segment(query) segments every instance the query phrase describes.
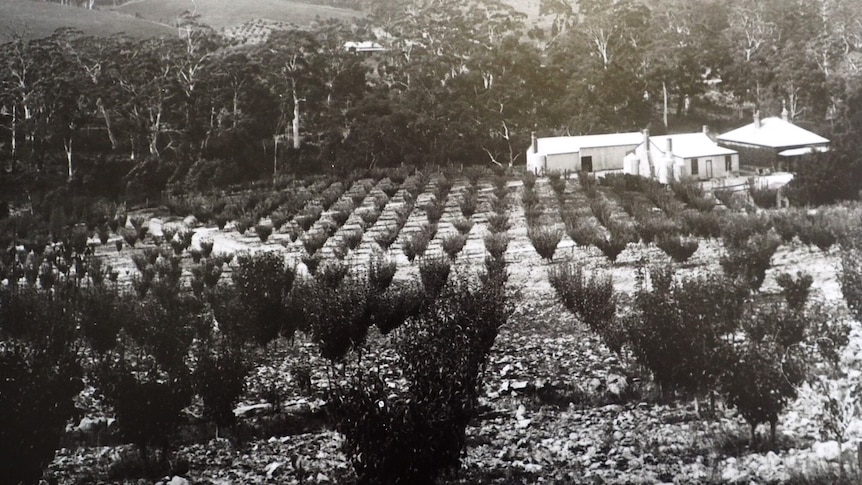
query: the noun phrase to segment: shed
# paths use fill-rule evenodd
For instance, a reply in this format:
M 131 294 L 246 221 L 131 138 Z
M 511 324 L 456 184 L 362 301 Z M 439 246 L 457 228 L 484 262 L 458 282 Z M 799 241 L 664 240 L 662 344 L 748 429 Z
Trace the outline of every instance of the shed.
M 572 171 L 601 172 L 611 170 L 622 170 L 624 166 L 624 157 L 643 141 L 643 135 L 639 132 L 624 133 L 536 138 L 533 133 L 531 146 L 526 150 L 527 170 L 540 174 L 557 171 Z
M 658 179 L 661 183 L 667 183 L 672 179 L 680 180 L 685 179 L 709 180 L 715 178 L 723 178 L 739 174 L 739 154 L 734 150 L 720 146 L 709 137 L 705 127 L 704 132 L 686 133 L 650 137 L 648 131 L 645 130 L 642 143 L 637 146 L 634 152 L 635 157 L 631 159 L 625 172 Z

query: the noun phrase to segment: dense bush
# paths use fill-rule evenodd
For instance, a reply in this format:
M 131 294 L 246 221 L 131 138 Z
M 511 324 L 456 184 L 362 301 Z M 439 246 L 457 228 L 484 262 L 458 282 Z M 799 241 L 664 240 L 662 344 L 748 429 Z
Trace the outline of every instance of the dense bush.
M 466 440 L 466 426 L 474 416 L 481 385 L 481 374 L 500 325 L 505 324 L 508 314 L 502 285 L 491 282 L 479 285 L 461 282 L 434 305 L 402 326 L 397 346 L 399 356 L 398 365 L 407 383 L 406 388 L 393 390 L 376 374 L 359 376 L 332 398 L 336 429 L 346 436 L 345 450 L 352 462 L 360 483 L 433 483 L 444 471 L 457 469 Z
M 384 229 L 376 234 L 374 238 L 377 243 L 383 250 L 387 250 L 394 243 L 398 236 L 399 231 L 399 227 L 395 225 L 387 225 Z
M 615 352 L 619 353 L 624 343 L 624 336 L 621 332 L 616 319 L 617 298 L 614 292 L 612 279 L 609 275 L 593 274 L 588 277 L 578 263 L 560 263 L 551 268 L 548 273 L 549 280 L 557 295 L 565 307 L 579 318 L 594 332 L 600 336 L 608 347 Z
M 685 181 L 683 182 L 673 181 L 670 186 L 675 195 L 684 203 L 690 207 L 701 212 L 709 212 L 715 207 L 715 201 L 705 196 L 703 191 L 699 182 L 693 181 Z
M 697 250 L 699 245 L 697 239 L 684 239 L 678 235 L 668 234 L 661 234 L 656 239 L 656 245 L 677 263 L 683 263 L 689 259 Z
M 423 257 L 419 266 L 420 277 L 428 299 L 432 301 L 439 295 L 446 284 L 448 280 L 451 269 L 451 261 L 449 258 L 438 256 Z
M 655 268 L 649 271 L 650 286 L 645 285 L 646 274 L 640 275 L 642 287 L 637 292 L 632 313 L 623 318 L 627 340 L 638 362 L 650 369 L 665 396 L 672 396 L 676 390 L 699 393 L 717 389 L 717 379 L 728 364 L 730 357 L 726 336 L 737 328 L 742 317 L 745 291 L 729 280 L 713 276 L 708 276 L 675 281 L 673 273 L 669 268 Z
M 257 344 L 266 345 L 281 334 L 291 337 L 297 326 L 292 322 L 283 305 L 283 300 L 291 290 L 295 277 L 294 269 L 285 265 L 284 257 L 275 252 L 260 252 L 252 254 L 240 254 L 237 258 L 237 264 L 231 275 L 237 300 L 231 303 L 242 309 L 240 319 L 235 321 L 223 321 L 219 318 L 220 324 L 238 328 L 247 326 L 248 336 Z
M 507 232 L 500 232 L 496 233 L 490 233 L 486 235 L 483 241 L 487 252 L 496 259 L 501 259 L 508 248 L 509 238 Z
M 738 214 L 731 214 L 721 219 L 721 237 L 724 243 L 725 247 L 739 247 L 744 246 L 751 237 L 757 235 L 765 235 L 770 230 L 771 222 L 768 217 L 760 215 Z
M 438 199 L 435 201 L 429 201 L 424 207 L 428 221 L 428 222 L 433 224 L 438 222 L 442 216 L 445 209 L 445 199 Z
M 780 244 L 780 239 L 772 233 L 754 235 L 749 238 L 740 246 L 731 246 L 727 248 L 727 253 L 720 258 L 720 264 L 726 275 L 730 278 L 741 282 L 753 291 L 759 290 L 765 278 L 766 270 L 771 266 L 771 259 Z
M 261 242 L 266 242 L 273 231 L 273 226 L 269 225 L 261 224 L 255 225 L 255 232 L 259 238 Z
M 591 245 L 599 236 L 599 229 L 588 218 L 580 217 L 573 213 L 571 214 L 564 214 L 564 221 L 567 234 L 578 246 L 587 247 Z
M 803 310 L 808 298 L 810 292 L 810 288 L 813 282 L 813 278 L 808 273 L 797 272 L 796 279 L 788 273 L 781 273 L 776 276 L 776 282 L 781 288 L 787 304 L 790 309 L 799 311 Z
M 351 277 L 343 279 L 338 286 L 319 284 L 312 284 L 312 289 L 303 303 L 304 311 L 313 340 L 317 343 L 322 357 L 332 361 L 342 360 L 350 350 L 358 350 L 364 342 L 371 320 L 367 313 L 368 292 L 366 284 L 360 279 Z
M 76 413 L 74 399 L 83 388 L 82 370 L 73 345 L 75 323 L 64 309 L 65 303 L 61 295 L 13 286 L 0 286 L 0 438 L 0 472 L 7 483 L 37 483 L 42 476 L 43 471 L 52 460 L 68 422 Z
M 719 217 L 719 215 L 713 212 L 703 212 L 691 209 L 687 209 L 681 212 L 682 226 L 681 230 L 684 234 L 704 238 L 716 238 L 723 235 L 722 228 L 722 222 L 725 218 Z
M 646 244 L 656 241 L 660 235 L 670 236 L 678 234 L 680 230 L 675 223 L 662 214 L 658 213 L 647 213 L 637 220 L 636 229 L 641 240 Z
M 402 250 L 409 261 L 413 262 L 417 256 L 422 256 L 425 252 L 430 242 L 436 233 L 437 229 L 436 224 L 427 224 L 417 231 L 408 236 L 406 234 L 402 243 Z
M 613 230 L 608 237 L 596 236 L 592 242 L 606 257 L 611 263 L 616 262 L 617 258 L 631 241 L 631 237 L 626 233 L 620 233 Z
M 471 218 L 459 218 L 452 223 L 454 228 L 461 234 L 465 235 L 470 232 L 474 224 Z
M 528 237 L 538 254 L 544 259 L 548 261 L 552 261 L 557 247 L 563 236 L 563 230 L 552 226 L 540 226 L 528 229 Z
M 459 233 L 457 234 L 451 234 L 442 239 L 442 247 L 444 251 L 450 258 L 455 259 L 467 242 L 467 235 Z

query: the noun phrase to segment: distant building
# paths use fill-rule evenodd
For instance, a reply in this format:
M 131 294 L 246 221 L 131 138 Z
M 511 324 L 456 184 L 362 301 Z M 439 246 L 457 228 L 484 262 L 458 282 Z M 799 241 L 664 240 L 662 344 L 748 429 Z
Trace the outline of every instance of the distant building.
M 570 171 L 602 172 L 612 170 L 622 170 L 625 156 L 644 140 L 640 132 L 625 133 L 537 138 L 533 133 L 531 144 L 526 153 L 527 170 L 539 174 Z
M 343 45 L 344 50 L 353 53 L 364 53 L 383 52 L 387 50 L 387 49 L 377 42 L 369 41 L 363 41 L 359 42 L 355 41 L 348 41 Z
M 644 130 L 640 144 L 624 159 L 624 172 L 656 179 L 663 183 L 667 183 L 673 180 L 693 179 L 700 180 L 707 180 L 737 175 L 739 171 L 739 154 L 734 150 L 720 146 L 711 139 L 705 126 L 703 132 L 665 135 L 651 137 L 648 130 Z

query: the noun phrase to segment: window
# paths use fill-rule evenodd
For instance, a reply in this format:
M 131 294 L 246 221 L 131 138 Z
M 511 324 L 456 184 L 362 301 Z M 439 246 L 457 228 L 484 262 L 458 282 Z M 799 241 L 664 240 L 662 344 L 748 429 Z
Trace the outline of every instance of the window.
M 586 172 L 592 172 L 593 170 L 592 156 L 583 156 L 581 159 L 581 170 L 585 171 Z
M 690 174 L 693 175 L 698 175 L 699 173 L 698 159 L 697 158 L 693 158 L 692 160 L 691 158 Z
M 732 157 L 731 155 L 726 155 L 725 158 L 725 168 L 726 172 L 732 172 L 733 170 Z

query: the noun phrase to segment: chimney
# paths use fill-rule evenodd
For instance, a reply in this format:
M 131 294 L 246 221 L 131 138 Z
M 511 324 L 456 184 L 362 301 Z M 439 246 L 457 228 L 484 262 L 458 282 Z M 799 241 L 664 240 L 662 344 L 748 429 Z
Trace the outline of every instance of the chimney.
M 709 136 L 710 132 L 708 125 L 703 125 L 702 127 L 702 131 L 705 135 Z
M 756 129 L 760 129 L 761 127 L 761 122 L 759 112 L 759 110 L 755 110 L 754 113 L 754 124 Z
M 538 140 L 536 136 L 536 132 L 534 131 L 532 132 L 531 133 L 531 144 L 533 153 L 537 153 L 538 149 Z
M 672 138 L 668 137 L 666 140 L 666 154 L 669 158 L 671 156 L 673 151 L 673 147 Z
M 645 149 L 647 153 L 650 151 L 650 146 L 649 148 L 650 142 L 649 129 L 644 129 L 643 132 L 644 139 Z
M 786 101 L 782 99 L 782 110 L 781 114 L 782 118 L 784 121 L 788 121 L 789 115 L 788 111 L 786 107 Z

